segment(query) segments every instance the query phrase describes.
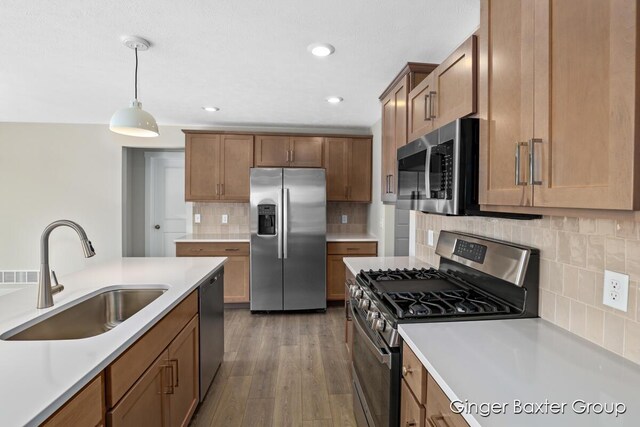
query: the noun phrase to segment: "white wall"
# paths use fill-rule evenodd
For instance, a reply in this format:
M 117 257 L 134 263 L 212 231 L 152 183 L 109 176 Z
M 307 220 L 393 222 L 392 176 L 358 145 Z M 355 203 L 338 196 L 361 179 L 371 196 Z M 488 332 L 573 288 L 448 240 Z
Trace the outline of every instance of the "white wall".
M 54 220 L 64 218 L 76 221 L 84 227 L 97 252 L 96 256 L 90 259 L 83 258 L 79 241 L 71 229 L 57 229 L 51 236 L 51 267 L 62 275 L 82 268 L 90 264 L 122 256 L 122 146 L 161 148 L 184 148 L 184 136 L 179 127 L 161 126 L 161 137 L 151 139 L 133 138 L 111 133 L 106 125 L 0 123 L 0 251 L 0 269 L 39 269 L 39 238 L 44 227 Z

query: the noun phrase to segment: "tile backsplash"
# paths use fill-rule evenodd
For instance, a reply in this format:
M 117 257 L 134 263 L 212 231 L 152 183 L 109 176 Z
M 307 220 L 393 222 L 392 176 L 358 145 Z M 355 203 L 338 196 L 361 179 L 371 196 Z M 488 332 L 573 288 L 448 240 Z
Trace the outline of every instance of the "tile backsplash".
M 193 203 L 193 214 L 201 214 L 201 220 L 199 224 L 193 222 L 193 234 L 225 234 L 249 233 L 249 203 Z M 368 210 L 368 204 L 339 202 L 328 202 L 327 207 L 327 232 L 340 234 L 351 233 L 363 233 L 367 232 Z M 342 215 L 348 215 L 348 224 L 342 224 L 341 220 Z M 222 224 L 222 218 L 224 214 L 228 215 L 228 224 Z
M 434 230 L 434 242 L 437 242 L 440 230 L 460 231 L 535 247 L 541 250 L 540 277 L 540 301 L 539 314 L 543 318 L 628 359 L 640 365 L 640 265 L 640 222 L 612 220 L 546 216 L 541 219 L 525 221 L 478 217 L 447 217 L 418 213 L 416 217 L 416 256 L 436 266 L 439 261 L 434 248 L 427 244 L 427 230 Z M 628 309 L 627 313 L 602 305 L 604 268 L 630 275 Z

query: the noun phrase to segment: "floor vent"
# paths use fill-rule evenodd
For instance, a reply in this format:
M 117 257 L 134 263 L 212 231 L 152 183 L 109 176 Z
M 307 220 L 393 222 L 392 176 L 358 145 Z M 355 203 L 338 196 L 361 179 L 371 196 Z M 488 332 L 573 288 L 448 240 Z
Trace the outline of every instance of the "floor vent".
M 37 271 L 21 270 L 23 271 L 0 271 L 0 284 L 36 284 L 38 281 L 38 276 L 39 272 Z

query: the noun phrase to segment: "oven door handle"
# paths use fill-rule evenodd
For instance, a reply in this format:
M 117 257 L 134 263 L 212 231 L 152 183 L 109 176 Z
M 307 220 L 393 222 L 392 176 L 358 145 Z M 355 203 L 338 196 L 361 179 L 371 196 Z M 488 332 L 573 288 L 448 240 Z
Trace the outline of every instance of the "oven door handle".
M 351 304 L 351 309 L 353 322 L 356 326 L 360 334 L 365 337 L 369 348 L 372 353 L 376 356 L 378 361 L 382 364 L 385 364 L 391 370 L 391 356 L 386 348 L 381 348 L 377 346 L 369 336 L 361 322 L 363 322 L 356 311 L 355 312 L 354 304 Z

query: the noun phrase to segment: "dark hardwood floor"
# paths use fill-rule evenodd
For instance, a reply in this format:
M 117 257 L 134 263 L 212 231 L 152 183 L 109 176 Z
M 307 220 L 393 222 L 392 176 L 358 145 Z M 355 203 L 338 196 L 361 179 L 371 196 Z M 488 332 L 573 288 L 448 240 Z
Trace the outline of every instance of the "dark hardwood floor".
M 349 358 L 344 341 L 344 308 L 330 307 L 326 313 L 272 314 L 252 314 L 246 309 L 225 309 L 225 352 L 224 361 L 207 395 L 194 416 L 191 425 L 199 427 L 268 426 L 278 427 L 287 426 L 319 427 L 324 426 L 356 426 L 353 417 Z

